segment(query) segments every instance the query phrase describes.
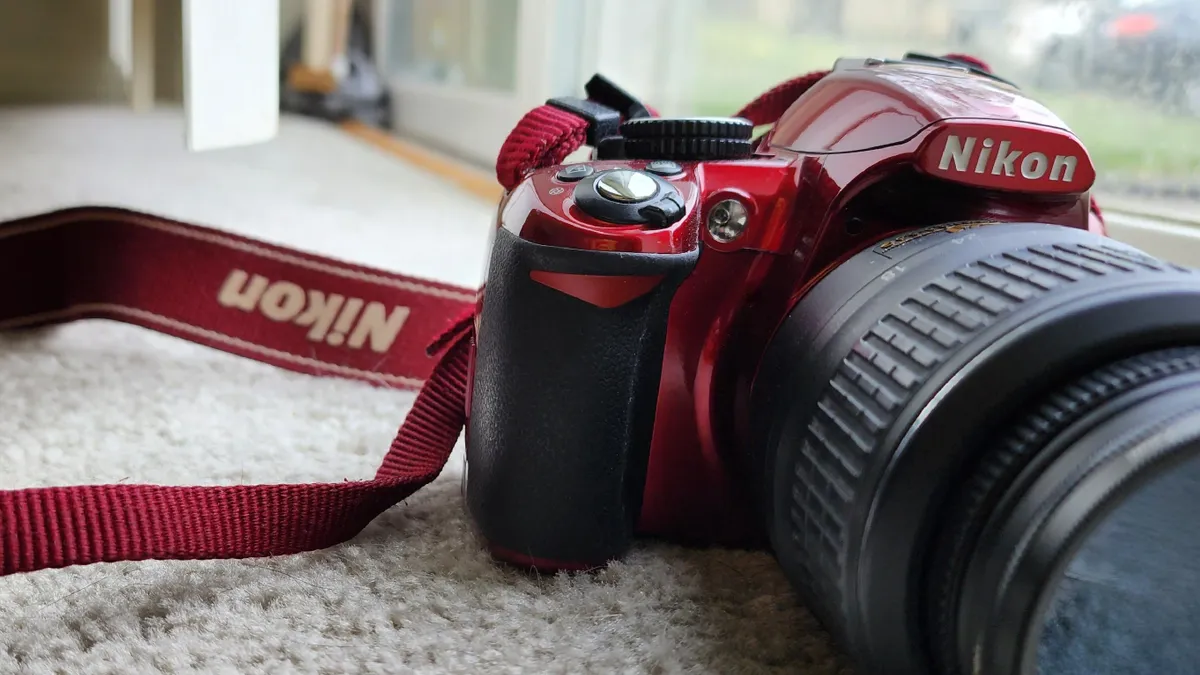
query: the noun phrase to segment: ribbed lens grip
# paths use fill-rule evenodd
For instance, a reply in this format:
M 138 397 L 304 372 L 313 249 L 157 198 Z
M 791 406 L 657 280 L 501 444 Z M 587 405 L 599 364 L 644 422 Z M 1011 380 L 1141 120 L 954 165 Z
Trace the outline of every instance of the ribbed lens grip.
M 831 631 L 852 642 L 859 599 L 850 595 L 851 577 L 862 572 L 856 567 L 865 515 L 870 511 L 883 467 L 889 463 L 900 425 L 908 425 L 922 405 L 915 397 L 933 381 L 944 382 L 955 376 L 948 363 L 975 349 L 978 338 L 996 339 L 995 326 L 1026 307 L 1035 308 L 1086 284 L 1112 285 L 1120 277 L 1141 280 L 1160 274 L 1176 276 L 1181 269 L 1103 240 L 1081 243 L 1074 234 L 1057 243 L 1020 246 L 996 236 L 976 242 L 980 256 L 947 272 L 934 256 L 920 263 L 906 263 L 902 277 L 893 281 L 888 302 L 869 300 L 842 322 L 836 341 L 846 352 L 810 357 L 802 374 L 791 369 L 798 355 L 779 349 L 777 362 L 765 361 L 760 371 L 773 371 L 763 389 L 782 397 L 779 372 L 811 378 L 811 367 L 822 362 L 833 366 L 832 376 L 806 406 L 808 416 L 778 423 L 779 434 L 765 450 L 774 487 L 774 540 L 777 555 L 809 606 Z M 830 307 L 841 307 L 845 297 L 830 297 L 808 306 L 803 299 L 787 320 L 798 326 L 826 324 Z M 781 414 L 782 409 L 760 398 L 761 415 Z M 909 572 L 907 560 L 895 560 L 897 584 Z M 809 384 L 797 383 L 796 395 L 808 400 Z M 958 256 L 971 249 L 955 247 L 944 252 Z M 870 280 L 864 280 L 846 291 L 855 293 Z M 878 274 L 885 270 L 876 264 L 869 273 Z M 856 339 L 842 333 L 861 330 Z M 1034 380 L 1043 373 L 1030 372 L 1027 379 Z M 812 332 L 797 327 L 797 336 Z M 778 424 L 764 416 L 763 425 Z

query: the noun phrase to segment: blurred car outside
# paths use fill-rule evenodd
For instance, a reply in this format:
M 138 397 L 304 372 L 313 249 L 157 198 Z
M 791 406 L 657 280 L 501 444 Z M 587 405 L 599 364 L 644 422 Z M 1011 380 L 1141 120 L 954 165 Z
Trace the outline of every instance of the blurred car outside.
M 1061 0 L 1039 3 L 1015 12 L 1010 22 L 1010 56 L 1037 88 L 1058 91 L 1082 88 L 1144 100 L 1170 112 L 1200 117 L 1200 2 L 1189 0 Z

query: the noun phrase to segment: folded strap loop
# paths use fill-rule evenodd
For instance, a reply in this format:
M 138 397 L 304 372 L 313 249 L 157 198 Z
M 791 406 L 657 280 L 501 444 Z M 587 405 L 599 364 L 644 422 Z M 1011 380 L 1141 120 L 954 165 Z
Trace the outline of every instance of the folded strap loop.
M 505 190 L 513 190 L 531 171 L 560 163 L 569 155 L 584 145 L 587 139 L 588 123 L 586 119 L 560 108 L 549 105 L 542 105 L 525 114 L 506 139 L 500 151 L 496 166 L 497 179 Z
M 170 559 L 250 558 L 289 554 L 325 548 L 351 539 L 378 515 L 432 481 L 444 467 L 466 420 L 462 405 L 468 370 L 470 332 L 462 333 L 437 364 L 372 480 L 321 484 L 288 484 L 211 487 L 181 487 L 150 485 L 95 485 L 0 491 L 0 575 L 101 562 Z
M 562 163 L 566 157 L 586 144 L 596 146 L 606 138 L 616 134 L 622 121 L 638 117 L 657 116 L 658 113 L 603 76 L 595 75 L 586 84 L 587 99 L 559 98 L 531 110 L 522 117 L 503 143 L 496 162 L 496 173 L 498 181 L 505 190 L 512 190 L 532 171 Z

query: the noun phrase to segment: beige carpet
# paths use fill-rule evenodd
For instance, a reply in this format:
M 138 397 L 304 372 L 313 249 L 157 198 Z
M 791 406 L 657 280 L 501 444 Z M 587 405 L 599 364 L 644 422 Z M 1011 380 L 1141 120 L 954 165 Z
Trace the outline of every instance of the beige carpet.
M 640 546 L 626 562 L 594 575 L 535 578 L 492 565 L 465 520 L 459 493 L 460 455 L 436 483 L 387 513 L 350 544 L 311 554 L 247 561 L 120 563 L 0 578 L 0 673 L 723 673 L 848 673 L 808 614 L 798 607 L 772 559 L 765 554 L 687 550 L 665 545 Z M 197 484 L 325 481 L 369 477 L 411 402 L 411 395 L 295 375 L 120 324 L 86 322 L 34 334 L 0 336 L 0 488 L 122 481 Z M 266 145 L 202 155 L 182 152 L 180 119 L 170 112 L 135 118 L 121 109 L 0 110 L 0 218 L 83 204 L 124 205 L 465 286 L 478 283 L 493 207 L 316 122 L 286 119 L 279 139 Z

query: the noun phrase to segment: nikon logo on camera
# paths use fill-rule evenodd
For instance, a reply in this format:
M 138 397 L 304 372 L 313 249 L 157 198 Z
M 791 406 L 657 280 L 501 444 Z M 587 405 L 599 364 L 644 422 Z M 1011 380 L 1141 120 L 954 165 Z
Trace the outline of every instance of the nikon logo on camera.
M 1038 180 L 1048 175 L 1050 181 L 1073 182 L 1080 159 L 1075 155 L 1055 155 L 1052 159 L 1042 152 L 1025 152 L 1019 149 L 1013 149 L 1013 141 L 1005 140 L 997 142 L 992 138 L 979 139 L 973 136 L 964 138 L 951 134 L 947 138 L 938 167 L 943 172 L 953 166 L 954 171 L 963 172 L 972 171 L 978 175 L 987 172 L 992 175 L 1014 177 L 1018 171 L 1021 177 L 1030 180 Z
M 311 341 L 358 349 L 366 346 L 376 353 L 386 353 L 394 342 L 410 313 L 410 308 L 401 306 L 393 307 L 390 311 L 381 303 L 303 288 L 294 283 L 286 281 L 272 281 L 260 275 L 251 275 L 242 270 L 234 269 L 229 275 L 218 293 L 218 301 L 222 306 L 249 312 L 258 312 L 271 321 L 286 322 L 309 329 L 306 336 Z
M 990 189 L 1035 193 L 1064 194 L 1081 194 L 1089 190 L 1095 180 L 1095 169 L 1087 152 L 1076 137 L 1069 130 L 1048 126 L 1018 124 L 1006 121 L 948 121 L 936 124 L 920 147 L 914 158 L 917 169 L 933 176 L 963 184 Z

